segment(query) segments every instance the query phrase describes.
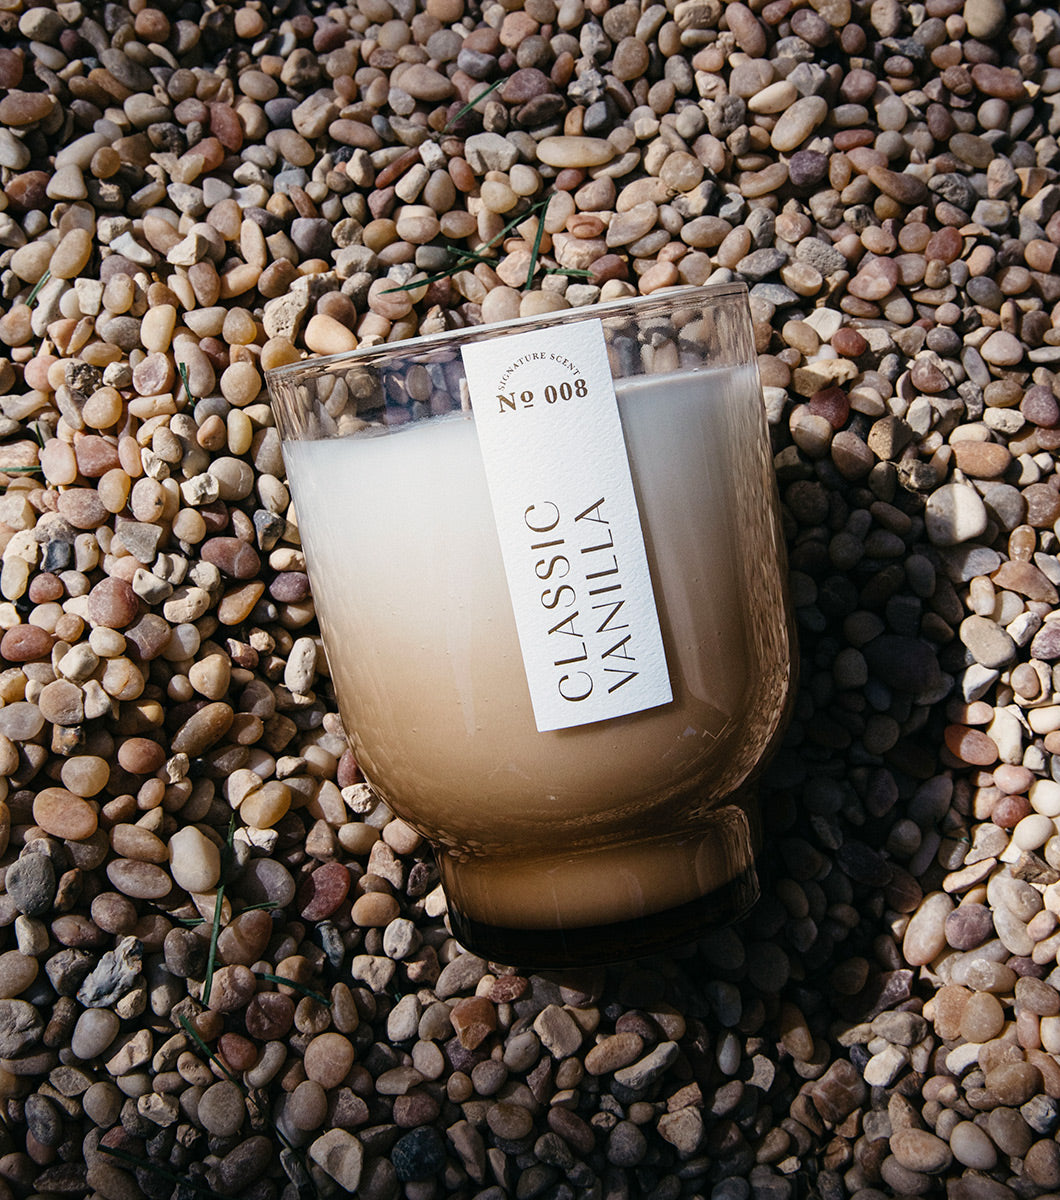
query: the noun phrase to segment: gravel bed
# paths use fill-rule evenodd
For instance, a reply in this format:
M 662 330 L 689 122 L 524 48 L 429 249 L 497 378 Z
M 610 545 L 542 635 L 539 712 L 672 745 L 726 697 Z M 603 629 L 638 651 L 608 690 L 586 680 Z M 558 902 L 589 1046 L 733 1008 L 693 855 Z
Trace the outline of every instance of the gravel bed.
M 187 1200 L 197 1197 L 532 1200 L 796 1200 L 947 1195 L 948 1200 L 1021 1200 L 1060 1194 L 1060 542 L 1060 272 L 1060 14 L 1042 4 L 979 0 L 675 0 L 610 4 L 603 0 L 308 0 L 222 4 L 0 0 L 0 1197 Z M 783 508 L 801 647 L 801 684 L 792 729 L 765 782 L 770 831 L 761 901 L 745 921 L 677 952 L 606 970 L 543 975 L 469 956 L 449 935 L 435 869 L 418 833 L 384 809 L 359 775 L 336 717 L 263 374 L 269 365 L 423 333 L 697 283 L 747 281 Z

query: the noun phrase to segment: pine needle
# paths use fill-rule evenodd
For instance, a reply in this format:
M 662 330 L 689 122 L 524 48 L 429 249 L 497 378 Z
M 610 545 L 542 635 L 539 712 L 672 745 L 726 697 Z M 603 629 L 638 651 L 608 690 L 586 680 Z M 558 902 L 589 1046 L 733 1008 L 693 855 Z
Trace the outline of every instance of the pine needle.
M 185 391 L 189 403 L 194 405 L 195 399 L 191 393 L 188 380 L 189 376 L 187 364 L 183 361 L 178 364 L 179 372 Z
M 544 232 L 543 212 L 538 212 L 537 217 L 537 229 L 532 247 L 527 275 L 523 290 L 529 291 L 532 285 Z
M 331 1007 L 330 999 L 296 981 L 289 978 L 265 972 L 254 972 L 257 978 L 270 982 L 290 987 L 313 999 L 324 1006 Z
M 195 1043 L 207 1060 L 215 1064 L 223 1074 L 246 1094 L 244 1086 L 237 1076 L 231 1071 L 215 1051 L 211 1050 L 185 1015 L 180 1013 L 177 1018 L 185 1032 Z
M 147 1158 L 132 1154 L 121 1149 L 100 1144 L 99 1150 L 107 1155 L 134 1167 L 144 1169 L 159 1178 L 177 1184 L 185 1183 L 191 1186 L 197 1194 L 217 1200 L 224 1200 L 220 1195 L 207 1185 L 201 1178 L 173 1172 Z
M 51 277 L 50 269 L 46 269 L 31 291 L 26 301 L 27 306 L 32 307 L 41 291 Z
M 221 856 L 221 876 L 217 887 L 212 927 L 202 997 L 202 1003 L 207 1006 L 212 988 L 212 980 L 216 963 L 217 941 L 219 936 L 224 899 L 225 885 L 224 881 L 230 864 L 235 828 L 235 812 L 231 816 L 225 846 Z
M 252 911 L 270 911 L 278 908 L 278 902 L 273 900 L 267 900 L 255 904 L 247 905 L 240 910 L 240 914 Z M 205 923 L 205 918 L 198 916 L 193 917 L 177 918 L 171 918 L 180 924 L 186 927 L 193 928 Z
M 494 268 L 500 260 L 483 252 L 493 248 L 516 228 L 530 217 L 537 216 L 538 226 L 531 252 L 530 267 L 524 289 L 529 291 L 537 265 L 544 234 L 543 213 L 552 198 L 549 194 L 532 202 L 528 208 L 512 217 L 501 230 L 476 250 L 469 250 L 446 243 L 444 247 L 456 256 L 456 260 L 443 271 L 385 289 L 381 294 L 411 291 L 448 279 L 471 264 L 485 264 Z M 588 278 L 591 273 L 575 269 L 553 268 L 547 273 L 576 274 Z
M 465 104 L 445 125 L 439 136 L 442 136 L 450 131 L 483 100 L 499 87 L 506 82 L 508 77 L 503 77 L 496 81 L 472 100 Z

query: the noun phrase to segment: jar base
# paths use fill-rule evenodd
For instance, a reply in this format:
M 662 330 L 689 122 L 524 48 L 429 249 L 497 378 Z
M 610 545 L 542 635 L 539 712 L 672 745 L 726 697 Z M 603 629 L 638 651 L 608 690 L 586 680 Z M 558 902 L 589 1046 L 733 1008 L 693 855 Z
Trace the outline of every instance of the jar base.
M 530 929 L 493 926 L 463 915 L 450 901 L 449 920 L 454 935 L 466 949 L 489 961 L 522 968 L 557 969 L 601 965 L 634 959 L 687 943 L 716 927 L 727 925 L 745 915 L 759 896 L 758 878 L 753 864 L 716 889 L 692 901 L 650 915 L 604 924 L 563 929 Z

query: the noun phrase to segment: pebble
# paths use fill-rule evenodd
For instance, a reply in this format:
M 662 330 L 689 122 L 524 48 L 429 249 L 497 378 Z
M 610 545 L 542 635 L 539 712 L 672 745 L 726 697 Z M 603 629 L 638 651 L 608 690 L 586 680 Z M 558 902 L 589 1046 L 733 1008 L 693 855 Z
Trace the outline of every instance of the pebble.
M 539 161 L 549 166 L 559 168 L 583 168 L 600 166 L 610 162 L 614 156 L 614 148 L 606 139 L 579 136 L 547 137 L 537 144 L 537 154 Z
M 971 541 L 979 537 L 986 529 L 988 516 L 985 506 L 975 490 L 966 485 L 955 483 L 945 485 L 932 492 L 925 510 L 925 525 L 927 534 L 933 544 L 940 546 L 952 546 Z
M 313 1162 L 342 1188 L 350 1193 L 356 1192 L 360 1185 L 363 1167 L 364 1153 L 361 1144 L 354 1135 L 344 1129 L 332 1129 L 314 1141 L 309 1148 L 309 1155 Z
M 175 832 L 169 842 L 170 869 L 175 883 L 189 892 L 208 892 L 216 886 L 220 879 L 221 861 L 219 846 L 194 826 L 188 826 Z
M 32 917 L 40 916 L 50 910 L 55 897 L 56 875 L 50 859 L 43 854 L 30 852 L 23 855 L 9 866 L 6 876 L 7 891 L 17 912 Z
M 243 1094 L 236 1084 L 228 1080 L 221 1080 L 208 1087 L 198 1100 L 197 1115 L 205 1129 L 216 1137 L 232 1137 L 242 1127 L 245 1116 Z

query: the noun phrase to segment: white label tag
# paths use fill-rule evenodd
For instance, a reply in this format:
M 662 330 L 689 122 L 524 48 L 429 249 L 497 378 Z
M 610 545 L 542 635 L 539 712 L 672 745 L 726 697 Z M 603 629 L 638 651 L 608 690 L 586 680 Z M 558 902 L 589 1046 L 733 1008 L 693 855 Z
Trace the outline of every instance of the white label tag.
M 672 694 L 624 438 L 601 323 L 597 318 L 506 336 L 462 347 L 463 360 L 534 712 L 539 731 L 562 729 L 617 717 L 670 702 Z

